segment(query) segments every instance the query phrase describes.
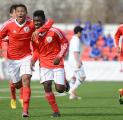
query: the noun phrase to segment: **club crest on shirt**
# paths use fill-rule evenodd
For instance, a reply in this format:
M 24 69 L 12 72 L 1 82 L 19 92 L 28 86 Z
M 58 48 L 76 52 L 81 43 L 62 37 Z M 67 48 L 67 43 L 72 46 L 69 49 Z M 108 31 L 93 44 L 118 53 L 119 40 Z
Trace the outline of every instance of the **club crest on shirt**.
M 31 31 L 30 30 L 30 29 L 27 25 L 25 28 L 24 26 L 24 31 L 27 32 Z
M 52 36 L 51 38 L 50 36 L 46 38 L 46 39 L 49 44 L 52 40 Z

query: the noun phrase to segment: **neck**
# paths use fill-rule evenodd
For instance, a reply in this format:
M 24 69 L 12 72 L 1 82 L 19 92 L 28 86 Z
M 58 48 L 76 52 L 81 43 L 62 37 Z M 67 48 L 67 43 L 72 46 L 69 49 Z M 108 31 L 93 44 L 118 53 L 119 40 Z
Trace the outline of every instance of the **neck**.
M 17 23 L 21 25 L 26 21 L 24 20 L 20 22 L 16 19 L 16 21 L 19 22 Z

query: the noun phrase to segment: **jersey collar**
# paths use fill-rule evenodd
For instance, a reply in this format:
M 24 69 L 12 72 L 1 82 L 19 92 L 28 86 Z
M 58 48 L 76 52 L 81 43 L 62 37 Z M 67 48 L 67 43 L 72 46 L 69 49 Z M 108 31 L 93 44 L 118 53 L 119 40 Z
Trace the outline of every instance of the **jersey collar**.
M 14 19 L 16 24 L 20 27 L 22 27 L 26 24 L 27 20 L 26 19 L 24 23 L 20 25 L 17 21 L 18 20 Z

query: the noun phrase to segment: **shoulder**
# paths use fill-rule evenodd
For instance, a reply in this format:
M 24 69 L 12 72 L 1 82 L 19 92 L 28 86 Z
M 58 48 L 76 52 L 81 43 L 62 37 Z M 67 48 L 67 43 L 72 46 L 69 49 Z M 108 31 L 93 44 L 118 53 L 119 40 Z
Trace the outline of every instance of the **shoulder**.
M 9 23 L 7 24 L 12 23 L 16 20 L 12 18 L 11 18 L 5 22 L 6 24 Z
M 26 20 L 26 22 L 29 23 L 33 24 L 33 20 L 29 17 L 27 15 Z
M 5 28 L 7 26 L 14 22 L 14 19 L 10 18 L 10 19 L 3 23 L 1 27 L 1 30 Z
M 31 27 L 34 28 L 34 24 L 32 19 L 31 18 L 27 16 L 26 19 L 26 24 Z
M 122 24 L 118 26 L 118 30 L 123 29 L 123 24 Z
M 28 21 L 31 22 L 29 21 L 33 22 L 32 18 L 28 16 L 26 17 L 26 21 Z
M 75 35 L 73 35 L 71 39 L 71 40 L 75 42 L 79 42 L 81 40 Z
M 63 32 L 58 28 L 53 27 L 48 30 L 55 33 L 53 34 L 57 34 L 59 37 L 60 38 L 62 39 L 63 37 Z

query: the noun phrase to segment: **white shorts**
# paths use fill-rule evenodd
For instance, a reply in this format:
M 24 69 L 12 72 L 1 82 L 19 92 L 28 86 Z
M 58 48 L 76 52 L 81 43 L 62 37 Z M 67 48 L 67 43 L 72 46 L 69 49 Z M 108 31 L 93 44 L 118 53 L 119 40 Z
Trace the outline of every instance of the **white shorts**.
M 66 70 L 65 68 L 66 72 L 66 76 L 69 81 L 70 79 L 71 81 L 72 77 L 76 77 L 78 79 L 82 79 L 80 78 L 86 77 L 86 76 L 83 65 L 79 68 L 77 68 L 72 65 L 68 63 L 66 65 Z
M 14 60 L 8 59 L 8 71 L 10 78 L 14 84 L 15 83 L 16 83 L 20 81 L 22 76 L 22 75 L 27 74 L 32 75 L 32 71 L 30 66 L 31 62 L 31 60 L 32 56 L 30 55 L 28 56 L 23 58 L 19 60 Z
M 55 80 L 53 81 L 57 84 L 65 85 L 65 73 L 63 72 L 65 72 L 63 68 L 50 69 L 46 68 L 40 68 L 40 79 L 41 79 L 40 83 L 42 83 L 46 81 L 53 80 Z
M 84 67 L 82 66 L 79 68 L 74 70 L 73 72 L 73 76 L 77 77 L 75 78 L 80 80 L 84 77 L 86 77 L 85 70 L 84 72 Z

